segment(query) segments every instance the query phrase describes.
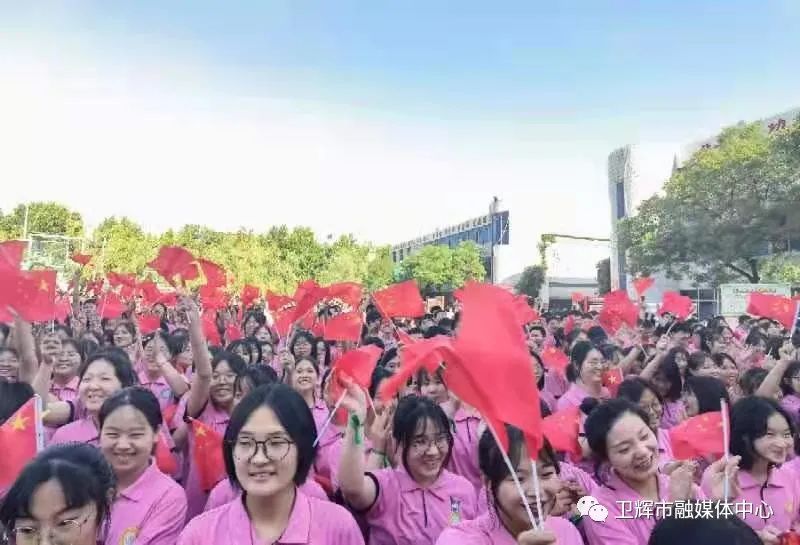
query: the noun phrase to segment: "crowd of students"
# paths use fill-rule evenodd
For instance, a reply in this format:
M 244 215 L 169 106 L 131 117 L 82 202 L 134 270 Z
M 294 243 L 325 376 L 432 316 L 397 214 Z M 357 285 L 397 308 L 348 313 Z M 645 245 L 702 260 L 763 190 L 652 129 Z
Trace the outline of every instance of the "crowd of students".
M 631 545 L 711 542 L 784 544 L 800 526 L 800 462 L 796 426 L 800 413 L 800 342 L 772 320 L 743 317 L 734 330 L 723 319 L 678 322 L 642 315 L 638 327 L 609 335 L 590 314 L 548 315 L 524 327 L 544 415 L 579 407 L 581 453 L 556 451 L 546 439 L 540 452 L 530 452 L 521 430 L 507 425 L 508 451 L 503 451 L 477 411 L 454 398 L 440 372 L 418 372 L 394 400 L 378 396 L 379 386 L 399 369 L 404 348 L 397 330 L 417 339 L 456 334 L 460 314 L 436 308 L 423 318 L 392 323 L 367 305 L 361 346 L 374 345 L 382 351 L 368 391 L 345 379 L 341 398 L 332 395 L 331 368 L 350 346 L 323 340 L 296 328 L 280 339 L 268 311 L 250 310 L 239 320 L 242 338 L 223 347 L 208 345 L 197 303 L 183 295 L 174 309 L 156 308 L 162 323 L 155 332 L 143 334 L 134 319 L 99 320 L 94 300 L 86 300 L 67 324 L 29 324 L 20 319 L 0 327 L 0 422 L 5 421 L 36 393 L 43 399 L 47 446 L 2 494 L 0 521 L 6 541 L 18 545 L 53 543 L 59 545 L 330 544 L 416 545 L 499 544 Z M 674 457 L 668 431 L 690 417 L 722 410 L 721 399 L 731 406 L 729 455 L 685 460 Z M 767 519 L 756 513 L 700 520 L 648 517 L 624 518 L 624 503 L 725 501 L 770 505 L 772 513 Z M 195 458 L 193 419 L 223 436 L 221 457 L 227 477 L 208 488 Z M 577 501 L 590 494 L 610 512 L 605 522 L 581 515 Z M 545 364 L 544 352 L 558 349 L 570 360 L 564 372 Z M 611 368 L 625 376 L 613 395 L 604 379 Z M 344 421 L 331 416 L 336 405 L 347 414 Z

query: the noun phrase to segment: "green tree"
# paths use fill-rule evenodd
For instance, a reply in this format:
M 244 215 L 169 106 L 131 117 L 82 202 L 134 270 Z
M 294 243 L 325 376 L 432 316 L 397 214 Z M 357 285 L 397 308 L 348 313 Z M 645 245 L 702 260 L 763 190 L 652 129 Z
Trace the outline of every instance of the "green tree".
M 147 262 L 155 257 L 158 245 L 157 239 L 146 234 L 137 223 L 125 217 L 119 218 L 111 217 L 104 220 L 94 231 L 92 237 L 92 253 L 97 256 L 95 264 L 99 271 L 103 274 L 108 271 L 127 272 L 140 274 L 145 270 Z
M 82 217 L 78 212 L 70 210 L 66 207 L 54 202 L 33 202 L 26 204 L 21 204 L 14 208 L 9 214 L 5 215 L 0 212 L 0 236 L 6 239 L 17 239 L 23 236 L 25 222 L 26 208 L 28 215 L 28 233 L 38 233 L 71 237 L 82 237 L 84 229 Z
M 539 265 L 533 265 L 525 268 L 522 273 L 515 287 L 518 292 L 526 295 L 531 298 L 537 298 L 545 279 L 545 271 L 543 266 Z
M 406 279 L 411 278 L 416 279 L 422 289 L 426 291 L 447 291 L 460 287 L 468 280 L 481 280 L 485 278 L 486 272 L 481 256 L 480 249 L 475 243 L 467 241 L 461 243 L 454 249 L 441 245 L 435 245 L 425 246 L 402 262 L 402 278 Z
M 368 257 L 367 273 L 365 280 L 365 285 L 366 289 L 373 291 L 381 289 L 392 283 L 394 274 L 395 266 L 391 257 L 391 248 L 387 246 L 376 248 L 371 248 Z
M 599 294 L 603 295 L 611 291 L 611 281 L 610 258 L 605 258 L 597 263 L 596 267 L 597 273 L 597 278 Z
M 449 284 L 455 288 L 461 287 L 466 282 L 470 280 L 477 281 L 481 281 L 485 279 L 487 272 L 483 260 L 480 247 L 475 243 L 471 241 L 465 241 L 460 243 L 452 252 L 452 273 Z
M 768 135 L 758 123 L 725 129 L 719 137 L 719 146 L 700 149 L 666 182 L 663 193 L 642 202 L 637 214 L 620 222 L 620 240 L 627 253 L 631 272 L 646 274 L 660 269 L 673 278 L 689 277 L 700 283 L 717 283 L 735 279 L 757 282 L 761 280 L 761 263 L 770 243 L 785 242 L 788 238 L 800 236 L 795 202 L 800 192 L 800 178 L 795 157 L 797 152 L 794 128 L 785 135 Z

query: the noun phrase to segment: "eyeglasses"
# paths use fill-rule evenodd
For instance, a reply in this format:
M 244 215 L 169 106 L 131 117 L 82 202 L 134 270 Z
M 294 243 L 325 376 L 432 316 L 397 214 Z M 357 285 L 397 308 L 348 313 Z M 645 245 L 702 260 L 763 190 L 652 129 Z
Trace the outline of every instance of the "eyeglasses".
M 56 525 L 50 528 L 48 536 L 50 541 L 55 545 L 71 545 L 79 538 L 83 525 L 89 520 L 90 516 L 88 514 L 81 519 L 68 519 L 61 521 Z M 42 540 L 42 532 L 39 528 L 31 527 L 21 526 L 14 528 L 11 532 L 11 542 L 14 545 L 39 545 Z
M 440 453 L 445 453 L 449 448 L 449 437 L 444 433 L 432 438 L 428 437 L 418 437 L 413 439 L 410 448 L 418 454 L 426 453 L 432 445 L 435 445 L 437 449 Z
M 263 441 L 259 441 L 251 438 L 240 438 L 234 443 L 235 452 L 238 458 L 250 461 L 256 455 L 259 446 L 263 446 L 263 451 L 266 458 L 271 461 L 276 462 L 283 460 L 289 452 L 293 441 L 283 438 L 271 438 Z

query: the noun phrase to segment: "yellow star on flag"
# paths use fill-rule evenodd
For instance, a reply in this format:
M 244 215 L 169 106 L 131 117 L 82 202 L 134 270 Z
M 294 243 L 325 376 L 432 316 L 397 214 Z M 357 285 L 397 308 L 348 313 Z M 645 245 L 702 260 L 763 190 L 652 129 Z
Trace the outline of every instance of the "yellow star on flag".
M 205 428 L 203 427 L 198 427 L 195 431 L 195 435 L 199 437 L 205 436 L 206 434 Z
M 617 377 L 613 375 L 608 378 L 608 383 L 612 384 L 616 384 L 617 380 Z
M 28 419 L 17 413 L 11 423 L 11 428 L 16 431 L 24 431 L 26 428 L 26 424 Z
M 45 292 L 49 290 L 49 286 L 48 282 L 44 279 L 40 279 L 39 290 L 41 291 L 45 291 Z

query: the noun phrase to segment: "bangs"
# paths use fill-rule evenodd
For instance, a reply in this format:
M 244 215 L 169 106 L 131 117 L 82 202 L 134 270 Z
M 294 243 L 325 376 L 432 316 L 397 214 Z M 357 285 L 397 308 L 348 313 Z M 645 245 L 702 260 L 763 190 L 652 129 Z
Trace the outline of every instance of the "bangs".
M 22 473 L 7 494 L 0 513 L 0 517 L 3 523 L 13 525 L 15 519 L 22 518 L 32 518 L 32 503 L 35 493 L 41 486 L 50 481 L 56 481 L 60 486 L 64 499 L 65 509 L 78 509 L 86 506 L 94 501 L 86 484 L 93 481 L 93 477 L 87 468 L 64 460 L 51 460 L 45 465 L 29 465 Z

